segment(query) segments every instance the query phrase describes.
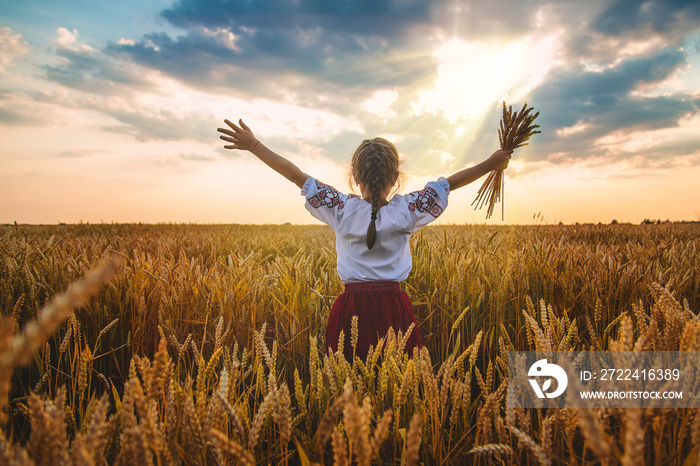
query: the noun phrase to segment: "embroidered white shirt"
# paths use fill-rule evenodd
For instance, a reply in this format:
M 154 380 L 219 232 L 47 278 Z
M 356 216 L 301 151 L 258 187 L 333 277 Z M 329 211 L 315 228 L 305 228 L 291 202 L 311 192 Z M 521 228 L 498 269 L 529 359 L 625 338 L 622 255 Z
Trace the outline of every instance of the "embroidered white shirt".
M 412 259 L 409 246 L 409 240 L 411 233 L 425 226 L 441 215 L 447 205 L 449 190 L 449 182 L 443 177 L 427 183 L 423 189 L 404 195 L 395 195 L 388 204 L 380 208 L 376 220 L 377 238 L 373 249 L 369 250 L 366 244 L 366 232 L 371 219 L 371 204 L 356 195 L 346 195 L 310 176 L 302 187 L 301 193 L 306 199 L 305 207 L 313 216 L 330 226 L 336 232 L 337 269 L 341 280 L 346 283 L 377 281 L 404 281 L 408 276 L 412 267 Z

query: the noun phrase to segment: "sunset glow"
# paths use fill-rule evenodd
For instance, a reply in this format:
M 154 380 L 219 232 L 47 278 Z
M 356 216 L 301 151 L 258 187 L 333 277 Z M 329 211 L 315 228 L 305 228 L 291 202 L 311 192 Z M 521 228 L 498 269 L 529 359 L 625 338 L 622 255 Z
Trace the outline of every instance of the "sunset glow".
M 498 100 L 519 101 L 542 80 L 552 65 L 552 48 L 555 42 L 548 37 L 535 44 L 530 44 L 528 40 L 520 40 L 505 44 L 495 44 L 471 43 L 453 39 L 441 45 L 435 53 L 439 63 L 437 70 L 438 76 L 434 84 L 434 89 L 421 90 L 418 106 L 422 111 L 443 111 L 451 121 L 461 117 L 474 118 L 489 110 Z
M 381 135 L 395 142 L 404 159 L 408 182 L 404 191 L 422 188 L 424 182 L 479 162 L 496 150 L 501 101 L 535 106 L 543 132 L 516 152 L 505 179 L 505 221 L 496 216 L 487 223 L 531 223 L 538 212 L 549 222 L 639 222 L 645 219 L 700 220 L 700 134 L 700 6 L 654 0 L 622 15 L 617 1 L 607 0 L 594 5 L 475 1 L 380 4 L 370 12 L 364 3 L 348 2 L 346 10 L 320 10 L 295 2 L 260 2 L 249 11 L 233 1 L 225 10 L 210 0 L 163 0 L 145 4 L 131 0 L 110 9 L 96 2 L 85 9 L 65 0 L 50 2 L 35 0 L 4 6 L 0 21 L 0 223 L 113 222 L 315 223 L 305 210 L 298 189 L 247 153 L 224 150 L 216 130 L 225 119 L 243 119 L 263 142 L 312 175 L 347 191 L 346 166 L 360 140 Z M 484 223 L 485 213 L 471 208 L 480 181 L 451 194 L 450 206 L 439 221 L 451 223 Z

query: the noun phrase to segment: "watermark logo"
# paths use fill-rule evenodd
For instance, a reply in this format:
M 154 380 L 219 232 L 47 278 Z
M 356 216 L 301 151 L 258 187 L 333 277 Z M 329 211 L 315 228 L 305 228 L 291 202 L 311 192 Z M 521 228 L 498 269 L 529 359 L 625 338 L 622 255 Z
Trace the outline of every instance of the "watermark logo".
M 687 408 L 700 409 L 700 351 L 523 351 L 508 351 L 508 391 L 507 408 L 558 408 Z
M 568 379 L 566 372 L 559 365 L 547 363 L 547 359 L 542 359 L 535 362 L 529 369 L 528 376 L 533 377 L 550 377 L 544 381 L 541 387 L 535 379 L 530 378 L 529 381 L 538 398 L 555 398 L 561 395 L 567 387 Z M 557 380 L 557 389 L 550 393 L 548 391 L 552 385 L 552 379 Z

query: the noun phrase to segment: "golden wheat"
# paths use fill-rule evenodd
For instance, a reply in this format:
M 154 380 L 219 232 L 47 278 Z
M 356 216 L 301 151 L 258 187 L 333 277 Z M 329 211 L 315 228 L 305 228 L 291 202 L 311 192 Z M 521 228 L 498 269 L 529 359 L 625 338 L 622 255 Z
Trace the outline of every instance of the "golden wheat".
M 85 226 L 56 232 L 47 227 L 14 231 L 0 237 L 0 306 L 0 357 L 12 364 L 0 374 L 0 389 L 5 390 L 4 423 L 0 429 L 0 463 L 25 465 L 31 460 L 52 461 L 46 445 L 63 446 L 59 458 L 67 464 L 127 464 L 133 461 L 173 464 L 342 462 L 395 463 L 403 456 L 405 464 L 490 461 L 545 463 L 566 457 L 571 464 L 617 464 L 636 457 L 679 464 L 695 456 L 700 422 L 692 410 L 660 410 L 629 413 L 623 410 L 510 410 L 503 397 L 508 371 L 507 351 L 538 350 L 698 350 L 700 335 L 696 314 L 700 299 L 700 242 L 695 225 L 516 227 L 432 227 L 415 234 L 411 247 L 416 267 L 404 286 L 413 299 L 424 348 L 407 355 L 402 350 L 409 332 L 387 334 L 363 360 L 345 361 L 341 353 L 328 353 L 322 334 L 334 298 L 343 288 L 334 272 L 333 234 L 322 228 L 190 226 Z M 32 346 L 29 366 L 17 366 L 12 343 L 25 336 L 47 301 L 111 253 L 124 258 L 111 281 L 82 303 L 82 308 Z M 346 344 L 352 345 L 363 324 L 358 321 Z M 639 442 L 654 431 L 653 443 Z
M 512 106 L 507 107 L 504 100 L 502 111 L 502 118 L 499 123 L 498 135 L 501 149 L 515 149 L 528 144 L 528 140 L 535 134 L 540 133 L 538 125 L 534 124 L 534 120 L 539 116 L 539 112 L 529 113 L 534 109 L 525 103 L 522 109 L 513 115 Z M 502 199 L 504 185 L 503 170 L 493 170 L 479 189 L 476 200 L 471 204 L 477 203 L 475 208 L 479 208 L 488 203 L 486 219 L 492 215 L 495 203 Z M 502 220 L 505 215 L 502 210 Z

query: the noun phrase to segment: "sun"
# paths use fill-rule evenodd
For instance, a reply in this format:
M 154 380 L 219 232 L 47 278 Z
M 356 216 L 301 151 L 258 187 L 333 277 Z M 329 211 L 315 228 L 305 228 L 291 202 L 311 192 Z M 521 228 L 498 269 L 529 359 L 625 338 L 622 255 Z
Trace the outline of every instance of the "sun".
M 432 112 L 443 111 L 446 117 L 453 121 L 461 117 L 474 118 L 496 102 L 516 100 L 522 97 L 539 83 L 551 66 L 553 38 L 546 38 L 537 41 L 526 39 L 503 44 L 487 44 L 453 39 L 442 44 L 435 52 L 438 63 L 437 78 L 434 83 L 434 87 L 420 91 L 416 110 Z

